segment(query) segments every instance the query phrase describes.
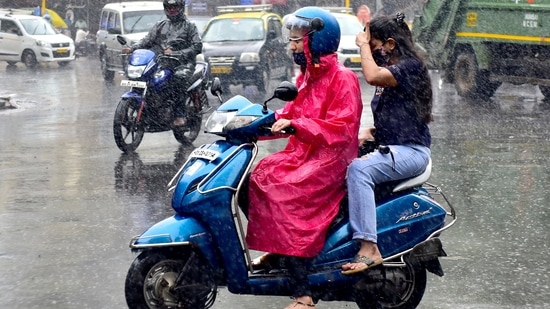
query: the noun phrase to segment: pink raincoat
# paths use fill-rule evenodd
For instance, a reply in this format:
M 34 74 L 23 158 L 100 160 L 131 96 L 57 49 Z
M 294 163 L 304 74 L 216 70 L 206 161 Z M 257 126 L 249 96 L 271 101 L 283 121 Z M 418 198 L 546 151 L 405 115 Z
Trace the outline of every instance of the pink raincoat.
M 296 133 L 290 137 L 287 145 L 283 150 L 266 157 L 259 162 L 251 175 L 249 197 L 250 201 L 247 243 L 251 249 L 292 256 L 305 257 L 314 257 L 323 249 L 327 229 L 338 213 L 340 201 L 345 195 L 345 177 L 347 166 L 358 155 L 358 133 L 362 108 L 360 88 L 357 76 L 338 62 L 336 53 L 321 57 L 319 67 L 313 67 L 309 58 L 307 69 L 298 76 L 297 81 L 299 92 L 297 98 L 276 114 L 277 119 L 291 119 L 291 125 L 296 128 Z

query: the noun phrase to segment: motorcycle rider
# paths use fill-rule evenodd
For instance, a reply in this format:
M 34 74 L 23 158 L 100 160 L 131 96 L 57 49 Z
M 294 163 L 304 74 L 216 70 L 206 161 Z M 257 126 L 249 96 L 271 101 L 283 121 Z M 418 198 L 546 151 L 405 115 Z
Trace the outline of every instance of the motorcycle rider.
M 194 73 L 196 62 L 196 55 L 202 52 L 202 42 L 198 31 L 196 25 L 188 20 L 185 14 L 185 0 L 163 0 L 164 11 L 168 19 L 158 22 L 148 33 L 145 37 L 131 47 L 122 49 L 122 53 L 130 53 L 137 49 L 149 49 L 153 51 L 157 54 L 164 54 L 178 57 L 180 61 L 180 65 L 174 68 L 175 74 L 168 87 L 174 102 L 173 108 L 175 118 L 173 124 L 175 126 L 182 126 L 186 124 L 184 103 L 186 99 L 186 90 L 189 86 L 188 82 Z

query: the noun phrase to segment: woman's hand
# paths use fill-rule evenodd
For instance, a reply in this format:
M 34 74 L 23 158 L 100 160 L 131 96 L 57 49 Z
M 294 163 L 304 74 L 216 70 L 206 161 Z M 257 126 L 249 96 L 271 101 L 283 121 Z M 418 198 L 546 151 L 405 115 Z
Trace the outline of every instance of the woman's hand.
M 272 133 L 280 133 L 280 131 L 286 128 L 291 126 L 291 120 L 285 119 L 279 119 L 272 125 L 271 130 Z
M 361 146 L 367 141 L 374 141 L 375 139 L 373 135 L 375 129 L 374 127 L 370 127 L 362 130 L 359 132 L 358 140 L 359 142 L 359 146 Z
M 356 41 L 355 42 L 357 46 L 361 48 L 364 44 L 369 44 L 371 38 L 369 26 L 369 23 L 366 23 L 364 31 L 358 33 L 356 37 Z

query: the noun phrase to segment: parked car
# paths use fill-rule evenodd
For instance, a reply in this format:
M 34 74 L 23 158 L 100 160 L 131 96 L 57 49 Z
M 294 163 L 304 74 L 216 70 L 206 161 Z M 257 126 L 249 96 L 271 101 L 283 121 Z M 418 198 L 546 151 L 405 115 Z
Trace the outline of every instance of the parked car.
M 69 37 L 58 32 L 47 20 L 42 17 L 32 15 L 31 11 L 22 11 L 0 10 L 0 61 L 6 61 L 10 65 L 14 65 L 18 62 L 23 62 L 27 67 L 32 68 L 36 67 L 40 62 L 56 62 L 63 67 L 75 59 L 75 48 L 74 41 Z
M 339 46 L 337 52 L 339 61 L 345 66 L 353 70 L 361 71 L 361 61 L 359 48 L 355 43 L 356 35 L 363 30 L 364 27 L 358 19 L 357 16 L 352 14 L 351 9 L 347 8 L 327 8 L 336 18 L 339 24 L 341 32 L 341 37 Z
M 116 36 L 120 35 L 124 36 L 129 45 L 136 43 L 148 33 L 148 32 L 157 22 L 166 18 L 162 1 L 135 1 L 131 2 L 123 2 L 109 3 L 104 6 L 101 13 L 99 29 L 96 34 L 96 39 L 103 77 L 107 81 L 112 81 L 114 77 L 115 72 L 123 71 L 125 64 L 121 55 L 122 45 L 117 41 Z
M 217 77 L 221 79 L 224 93 L 229 93 L 229 84 L 257 85 L 259 92 L 264 92 L 272 79 L 290 80 L 293 75 L 293 62 L 288 52 L 288 45 L 282 37 L 282 21 L 279 15 L 271 12 L 271 5 L 241 5 L 237 6 L 221 6 L 217 7 L 219 15 L 212 18 L 208 23 L 202 35 L 203 53 L 198 55 L 197 60 L 209 62 L 212 78 Z

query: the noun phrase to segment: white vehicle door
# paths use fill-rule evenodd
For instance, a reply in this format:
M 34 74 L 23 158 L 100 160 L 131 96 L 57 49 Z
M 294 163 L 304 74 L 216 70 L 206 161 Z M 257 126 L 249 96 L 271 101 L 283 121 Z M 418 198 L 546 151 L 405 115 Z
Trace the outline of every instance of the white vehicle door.
M 21 53 L 23 42 L 23 38 L 22 33 L 18 25 L 14 21 L 5 19 L 0 19 L 0 60 L 7 61 L 20 61 Z

